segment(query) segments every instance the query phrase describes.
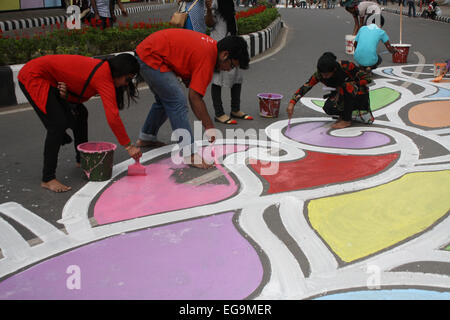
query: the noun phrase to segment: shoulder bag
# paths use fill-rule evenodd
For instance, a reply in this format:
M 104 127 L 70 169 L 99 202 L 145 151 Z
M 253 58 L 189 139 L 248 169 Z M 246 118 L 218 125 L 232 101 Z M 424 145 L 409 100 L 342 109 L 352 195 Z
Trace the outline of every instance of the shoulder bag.
M 183 7 L 184 1 L 180 2 L 180 4 L 177 10 L 172 16 L 170 21 L 169 22 L 170 24 L 175 26 L 179 28 L 184 28 L 184 26 L 188 17 L 188 15 L 190 11 L 197 2 L 199 0 L 195 0 L 192 5 L 191 5 L 187 11 L 181 12 Z

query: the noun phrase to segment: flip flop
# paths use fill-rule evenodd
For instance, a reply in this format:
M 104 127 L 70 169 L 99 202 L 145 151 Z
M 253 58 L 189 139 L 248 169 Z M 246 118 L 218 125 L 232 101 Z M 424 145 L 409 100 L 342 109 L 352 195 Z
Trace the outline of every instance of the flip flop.
M 233 113 L 230 113 L 230 117 L 239 119 L 248 120 L 253 120 L 253 117 L 245 113 L 241 116 L 237 116 L 232 114 Z
M 224 121 L 222 121 L 215 117 L 215 122 L 218 122 L 224 124 L 230 124 L 234 125 L 238 123 L 234 120 L 230 119 L 230 118 Z

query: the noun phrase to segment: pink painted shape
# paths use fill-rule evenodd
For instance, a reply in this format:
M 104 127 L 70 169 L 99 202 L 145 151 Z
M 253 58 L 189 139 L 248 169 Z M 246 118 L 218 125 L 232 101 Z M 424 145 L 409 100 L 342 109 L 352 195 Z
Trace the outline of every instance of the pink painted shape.
M 147 176 L 125 176 L 111 185 L 101 194 L 94 207 L 94 217 L 99 224 L 106 224 L 153 214 L 198 206 L 223 200 L 233 195 L 237 190 L 236 184 L 225 185 L 207 184 L 196 186 L 176 183 L 175 179 L 171 177 L 173 170 L 187 168 L 186 164 L 178 164 L 180 159 L 173 159 L 169 158 L 146 166 Z M 216 157 L 219 158 L 226 154 L 246 150 L 245 146 L 228 145 L 221 147 L 215 147 Z M 210 149 L 204 148 L 203 153 L 206 161 L 214 161 Z

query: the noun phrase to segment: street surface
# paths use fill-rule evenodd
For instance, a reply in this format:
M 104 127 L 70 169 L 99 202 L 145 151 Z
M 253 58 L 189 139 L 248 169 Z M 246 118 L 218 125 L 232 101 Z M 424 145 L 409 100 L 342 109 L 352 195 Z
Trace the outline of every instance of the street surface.
M 226 129 L 240 129 L 249 134 L 245 141 L 227 141 L 225 168 L 232 174 L 230 179 L 217 169 L 203 170 L 184 167 L 170 167 L 170 146 L 144 153 L 144 164 L 151 167 L 145 184 L 127 193 L 121 184 L 126 182 L 127 153 L 119 147 L 114 154 L 115 175 L 111 184 L 88 183 L 75 163 L 73 145 L 62 146 L 56 177 L 73 188 L 70 192 L 56 194 L 40 187 L 42 153 L 45 131 L 37 116 L 27 105 L 0 110 L 0 217 L 0 231 L 8 224 L 18 231 L 7 241 L 0 235 L 3 257 L 0 261 L 0 299 L 35 299 L 42 295 L 41 282 L 30 282 L 26 290 L 19 286 L 36 272 L 82 264 L 87 255 L 97 255 L 121 271 L 99 278 L 93 274 L 95 267 L 84 263 L 87 276 L 82 282 L 92 290 L 57 290 L 43 298 L 81 299 L 302 299 L 340 292 L 343 299 L 373 298 L 438 299 L 450 299 L 450 222 L 449 218 L 450 152 L 450 84 L 448 76 L 441 84 L 432 83 L 433 63 L 448 59 L 450 24 L 428 20 L 403 18 L 402 42 L 411 45 L 407 64 L 395 64 L 383 45 L 377 47 L 384 61 L 375 72 L 373 85 L 376 122 L 370 126 L 357 124 L 340 132 L 330 133 L 331 120 L 321 110 L 320 101 L 326 92 L 319 83 L 296 107 L 291 132 L 287 133 L 286 108 L 291 95 L 311 76 L 322 52 L 331 51 L 341 60 L 352 60 L 352 56 L 345 53 L 344 37 L 353 30 L 353 18 L 341 8 L 325 10 L 281 8 L 280 12 L 286 27 L 279 35 L 274 47 L 253 59 L 249 70 L 245 71 L 240 110 L 254 116 L 254 121 L 239 120 L 236 127 L 215 123 L 226 138 L 234 135 Z M 135 141 L 154 98 L 145 85 L 141 87 L 139 101 L 120 113 L 131 140 Z M 91 99 L 86 105 L 89 111 L 89 137 L 91 141 L 117 142 L 107 124 L 100 99 Z M 238 154 L 252 147 L 266 148 L 267 135 L 278 144 L 265 158 L 260 151 L 246 156 L 262 160 L 278 156 L 278 174 L 264 175 L 262 162 L 240 165 L 235 162 Z M 31 227 L 10 217 L 20 206 L 47 222 L 46 230 L 58 230 L 47 240 L 38 237 Z M 278 119 L 260 118 L 257 93 L 282 93 L 281 109 Z M 141 290 L 132 275 L 146 270 L 125 271 L 129 266 L 111 258 L 114 250 L 136 264 L 150 265 L 155 277 L 145 282 L 149 291 Z M 400 42 L 399 15 L 384 13 L 386 30 L 392 44 Z M 84 245 L 45 265 L 38 264 L 27 272 L 16 272 L 29 265 Z M 171 144 L 171 129 L 168 122 L 160 129 L 159 140 Z M 132 199 L 142 199 L 150 213 L 134 212 Z M 209 90 L 204 98 L 211 118 L 214 113 Z M 229 112 L 229 89 L 222 90 L 225 111 Z M 172 268 L 171 261 L 185 261 L 185 268 Z M 154 17 L 143 13 L 132 17 L 133 21 Z M 68 275 L 51 271 L 56 280 L 66 279 Z M 146 255 L 154 259 L 144 262 L 134 258 Z M 197 262 L 183 255 L 183 248 L 193 255 Z M 43 248 L 46 241 L 51 243 L 52 249 Z M 201 277 L 210 281 L 211 285 L 202 284 Z M 193 200 L 188 206 L 176 202 Z M 225 267 L 234 280 L 227 280 Z M 169 244 L 180 244 L 172 252 Z M 195 117 L 189 112 L 193 128 Z M 386 289 L 399 287 L 398 293 Z M 35 224 L 27 217 L 21 221 Z M 366 287 L 387 290 L 370 291 Z M 132 246 L 136 251 L 125 254 Z M 2 241 L 11 247 L 2 248 Z M 142 248 L 136 239 L 144 241 Z

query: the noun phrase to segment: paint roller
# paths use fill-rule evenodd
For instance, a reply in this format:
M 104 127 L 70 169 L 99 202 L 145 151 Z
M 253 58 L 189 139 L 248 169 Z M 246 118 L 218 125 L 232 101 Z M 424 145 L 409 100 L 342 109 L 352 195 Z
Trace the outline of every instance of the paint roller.
M 135 163 L 131 165 L 128 166 L 128 176 L 145 176 L 146 174 L 146 167 L 141 164 L 138 157 L 138 159 L 135 159 Z

